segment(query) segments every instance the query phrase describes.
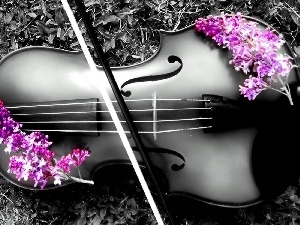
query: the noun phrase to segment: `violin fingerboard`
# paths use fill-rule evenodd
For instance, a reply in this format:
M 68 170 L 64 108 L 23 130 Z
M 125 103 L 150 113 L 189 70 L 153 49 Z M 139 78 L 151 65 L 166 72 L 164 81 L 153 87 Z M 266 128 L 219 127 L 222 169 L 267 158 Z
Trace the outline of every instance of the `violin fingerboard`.
M 11 104 L 6 106 L 9 110 L 14 120 L 22 124 L 22 130 L 27 131 L 40 131 L 48 133 L 57 133 L 76 134 L 92 136 L 98 136 L 101 128 L 101 123 L 99 123 L 100 116 L 99 111 L 100 106 L 97 98 L 91 98 L 89 99 L 63 100 L 61 101 L 34 102 L 23 104 Z

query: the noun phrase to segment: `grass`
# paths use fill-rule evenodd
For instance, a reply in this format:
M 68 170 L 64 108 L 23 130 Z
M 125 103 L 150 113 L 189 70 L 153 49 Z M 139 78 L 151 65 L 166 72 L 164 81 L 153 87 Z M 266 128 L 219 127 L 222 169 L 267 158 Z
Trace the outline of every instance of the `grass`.
M 216 14 L 222 11 L 234 13 L 238 12 L 262 19 L 279 30 L 300 56 L 300 19 L 299 14 L 300 0 L 236 0 L 232 1 L 216 0 L 154 0 L 150 1 L 134 0 L 115 1 L 111 0 L 102 1 L 92 0 L 86 0 L 85 3 L 97 29 L 102 46 L 107 55 L 111 66 L 129 65 L 143 61 L 152 56 L 159 47 L 158 33 L 160 29 L 171 31 L 177 30 L 189 25 L 198 17 L 210 14 Z M 53 224 L 57 225 L 66 224 L 157 224 L 141 188 L 131 168 L 126 167 L 121 169 L 107 172 L 108 177 L 100 177 L 95 186 L 75 184 L 48 191 L 30 191 L 15 186 L 0 177 L 0 224 Z M 27 46 L 44 46 L 60 48 L 67 50 L 80 50 L 80 46 L 64 12 L 59 0 L 21 0 L 17 1 L 3 0 L 0 4 L 0 58 L 15 50 Z M 181 223 L 190 225 L 195 224 L 282 224 L 293 225 L 300 224 L 300 216 L 299 182 L 295 181 L 282 195 L 277 198 L 254 207 L 243 209 L 219 209 L 212 207 L 202 208 L 195 214 L 182 216 L 177 218 Z M 80 27 L 96 62 L 98 61 L 91 43 L 81 20 Z M 73 4 L 73 9 L 78 17 L 77 9 Z
M 67 225 L 76 224 L 150 224 L 155 221 L 143 192 L 138 182 L 135 178 L 133 169 L 125 167 L 107 171 L 108 177 L 101 177 L 95 180 L 95 185 L 86 185 L 77 183 L 67 186 L 45 191 L 32 191 L 17 187 L 9 183 L 1 177 L 0 196 L 0 224 L 66 224 Z

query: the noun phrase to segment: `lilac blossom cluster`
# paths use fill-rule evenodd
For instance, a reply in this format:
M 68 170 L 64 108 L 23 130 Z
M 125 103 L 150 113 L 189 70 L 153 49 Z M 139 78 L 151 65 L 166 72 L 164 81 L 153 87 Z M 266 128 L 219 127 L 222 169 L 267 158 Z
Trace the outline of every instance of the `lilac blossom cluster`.
M 250 76 L 245 81 L 243 85 L 240 85 L 240 93 L 250 100 L 254 100 L 258 94 L 267 89 L 276 89 L 271 86 L 279 81 L 282 86 L 280 89 L 276 90 L 288 96 L 291 104 L 293 104 L 290 95 L 287 82 L 288 75 L 292 67 L 289 56 L 278 53 L 278 51 L 284 42 L 281 36 L 277 34 L 269 28 L 264 29 L 264 30 L 258 27 L 256 22 L 247 20 L 239 13 L 235 15 L 222 14 L 218 16 L 209 16 L 206 18 L 200 18 L 196 20 L 195 25 L 197 31 L 202 32 L 207 36 L 213 39 L 218 45 L 231 50 L 233 57 L 229 63 L 232 64 L 237 71 L 242 71 Z
M 15 174 L 17 179 L 19 180 L 23 178 L 24 180 L 33 179 L 35 183 L 34 186 L 40 185 L 41 188 L 44 188 L 50 177 L 54 177 L 54 185 L 61 184 L 61 179 L 65 179 L 68 178 L 67 174 L 70 173 L 73 167 L 78 167 L 90 154 L 90 152 L 84 149 L 74 149 L 70 154 L 63 156 L 57 161 L 54 159 L 55 153 L 49 150 L 49 148 L 52 143 L 48 141 L 48 136 L 43 134 L 40 132 L 34 132 L 27 134 L 21 130 L 22 125 L 12 119 L 10 113 L 4 105 L 2 101 L 0 101 L 0 144 L 6 145 L 5 152 L 9 153 L 13 152 L 15 154 L 10 157 L 8 172 Z

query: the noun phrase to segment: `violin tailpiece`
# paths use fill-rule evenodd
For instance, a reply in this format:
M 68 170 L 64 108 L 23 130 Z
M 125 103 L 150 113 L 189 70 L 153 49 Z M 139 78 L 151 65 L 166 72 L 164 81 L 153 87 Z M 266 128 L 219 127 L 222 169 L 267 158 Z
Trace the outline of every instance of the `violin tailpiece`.
M 260 102 L 252 102 L 241 100 L 235 100 L 225 97 L 216 95 L 207 94 L 203 95 L 203 100 L 208 100 L 204 102 L 204 107 L 210 109 L 205 111 L 205 116 L 212 118 L 210 121 L 204 121 L 204 126 L 206 122 L 210 124 L 211 128 L 205 129 L 203 133 L 211 133 L 224 132 L 232 130 L 240 129 L 248 127 L 255 127 L 260 126 L 258 116 L 271 111 L 274 109 L 270 103 L 268 104 Z

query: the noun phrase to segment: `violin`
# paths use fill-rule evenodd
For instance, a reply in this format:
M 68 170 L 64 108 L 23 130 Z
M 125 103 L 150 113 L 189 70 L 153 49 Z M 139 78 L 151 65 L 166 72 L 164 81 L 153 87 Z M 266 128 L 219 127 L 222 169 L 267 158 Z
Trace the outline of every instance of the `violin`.
M 296 171 L 297 160 L 297 134 L 289 129 L 298 125 L 296 113 L 288 114 L 281 111 L 281 94 L 270 90 L 260 94 L 256 101 L 266 109 L 265 114 L 254 111 L 234 109 L 241 108 L 251 109 L 252 105 L 239 94 L 239 87 L 245 79 L 245 75 L 235 70 L 229 63 L 230 53 L 213 44 L 210 40 L 195 31 L 193 25 L 175 32 L 160 32 L 160 48 L 150 59 L 135 65 L 112 68 L 114 76 L 153 164 L 164 193 L 169 198 L 184 198 L 225 207 L 244 207 L 256 204 L 267 198 L 276 196 L 283 192 L 298 175 Z M 105 168 L 112 165 L 131 164 L 129 160 L 100 92 L 86 80 L 90 70 L 82 52 L 63 50 L 45 47 L 27 47 L 10 53 L 0 61 L 0 96 L 14 119 L 23 125 L 24 132 L 39 131 L 49 134 L 49 139 L 53 142 L 51 149 L 58 156 L 65 155 L 71 148 L 85 148 L 91 150 L 91 156 L 80 167 L 82 179 L 91 179 Z M 12 183 L 23 188 L 36 189 L 31 181 L 17 180 L 15 176 L 7 172 L 10 155 L 3 151 L 4 146 L 0 146 L 0 173 Z M 116 102 L 109 84 L 102 69 L 99 65 L 99 73 L 115 106 L 133 149 L 136 147 Z M 211 102 L 221 106 L 221 121 L 216 121 L 211 113 L 215 106 Z M 289 76 L 291 87 L 299 80 L 298 70 L 293 70 Z M 289 46 L 285 43 L 280 51 L 292 56 Z M 269 26 L 255 18 L 247 18 L 258 23 L 263 27 Z M 143 162 L 137 150 L 135 156 L 143 168 Z M 294 85 L 293 97 L 298 96 L 297 85 Z M 228 112 L 223 110 L 228 104 L 233 106 Z M 52 181 L 44 189 L 55 188 Z M 61 185 L 69 185 L 73 181 L 67 180 Z M 275 114 L 274 118 L 269 119 L 269 114 Z M 256 120 L 258 125 L 252 125 Z M 249 124 L 250 117 L 254 118 Z M 73 176 L 79 176 L 74 172 Z

